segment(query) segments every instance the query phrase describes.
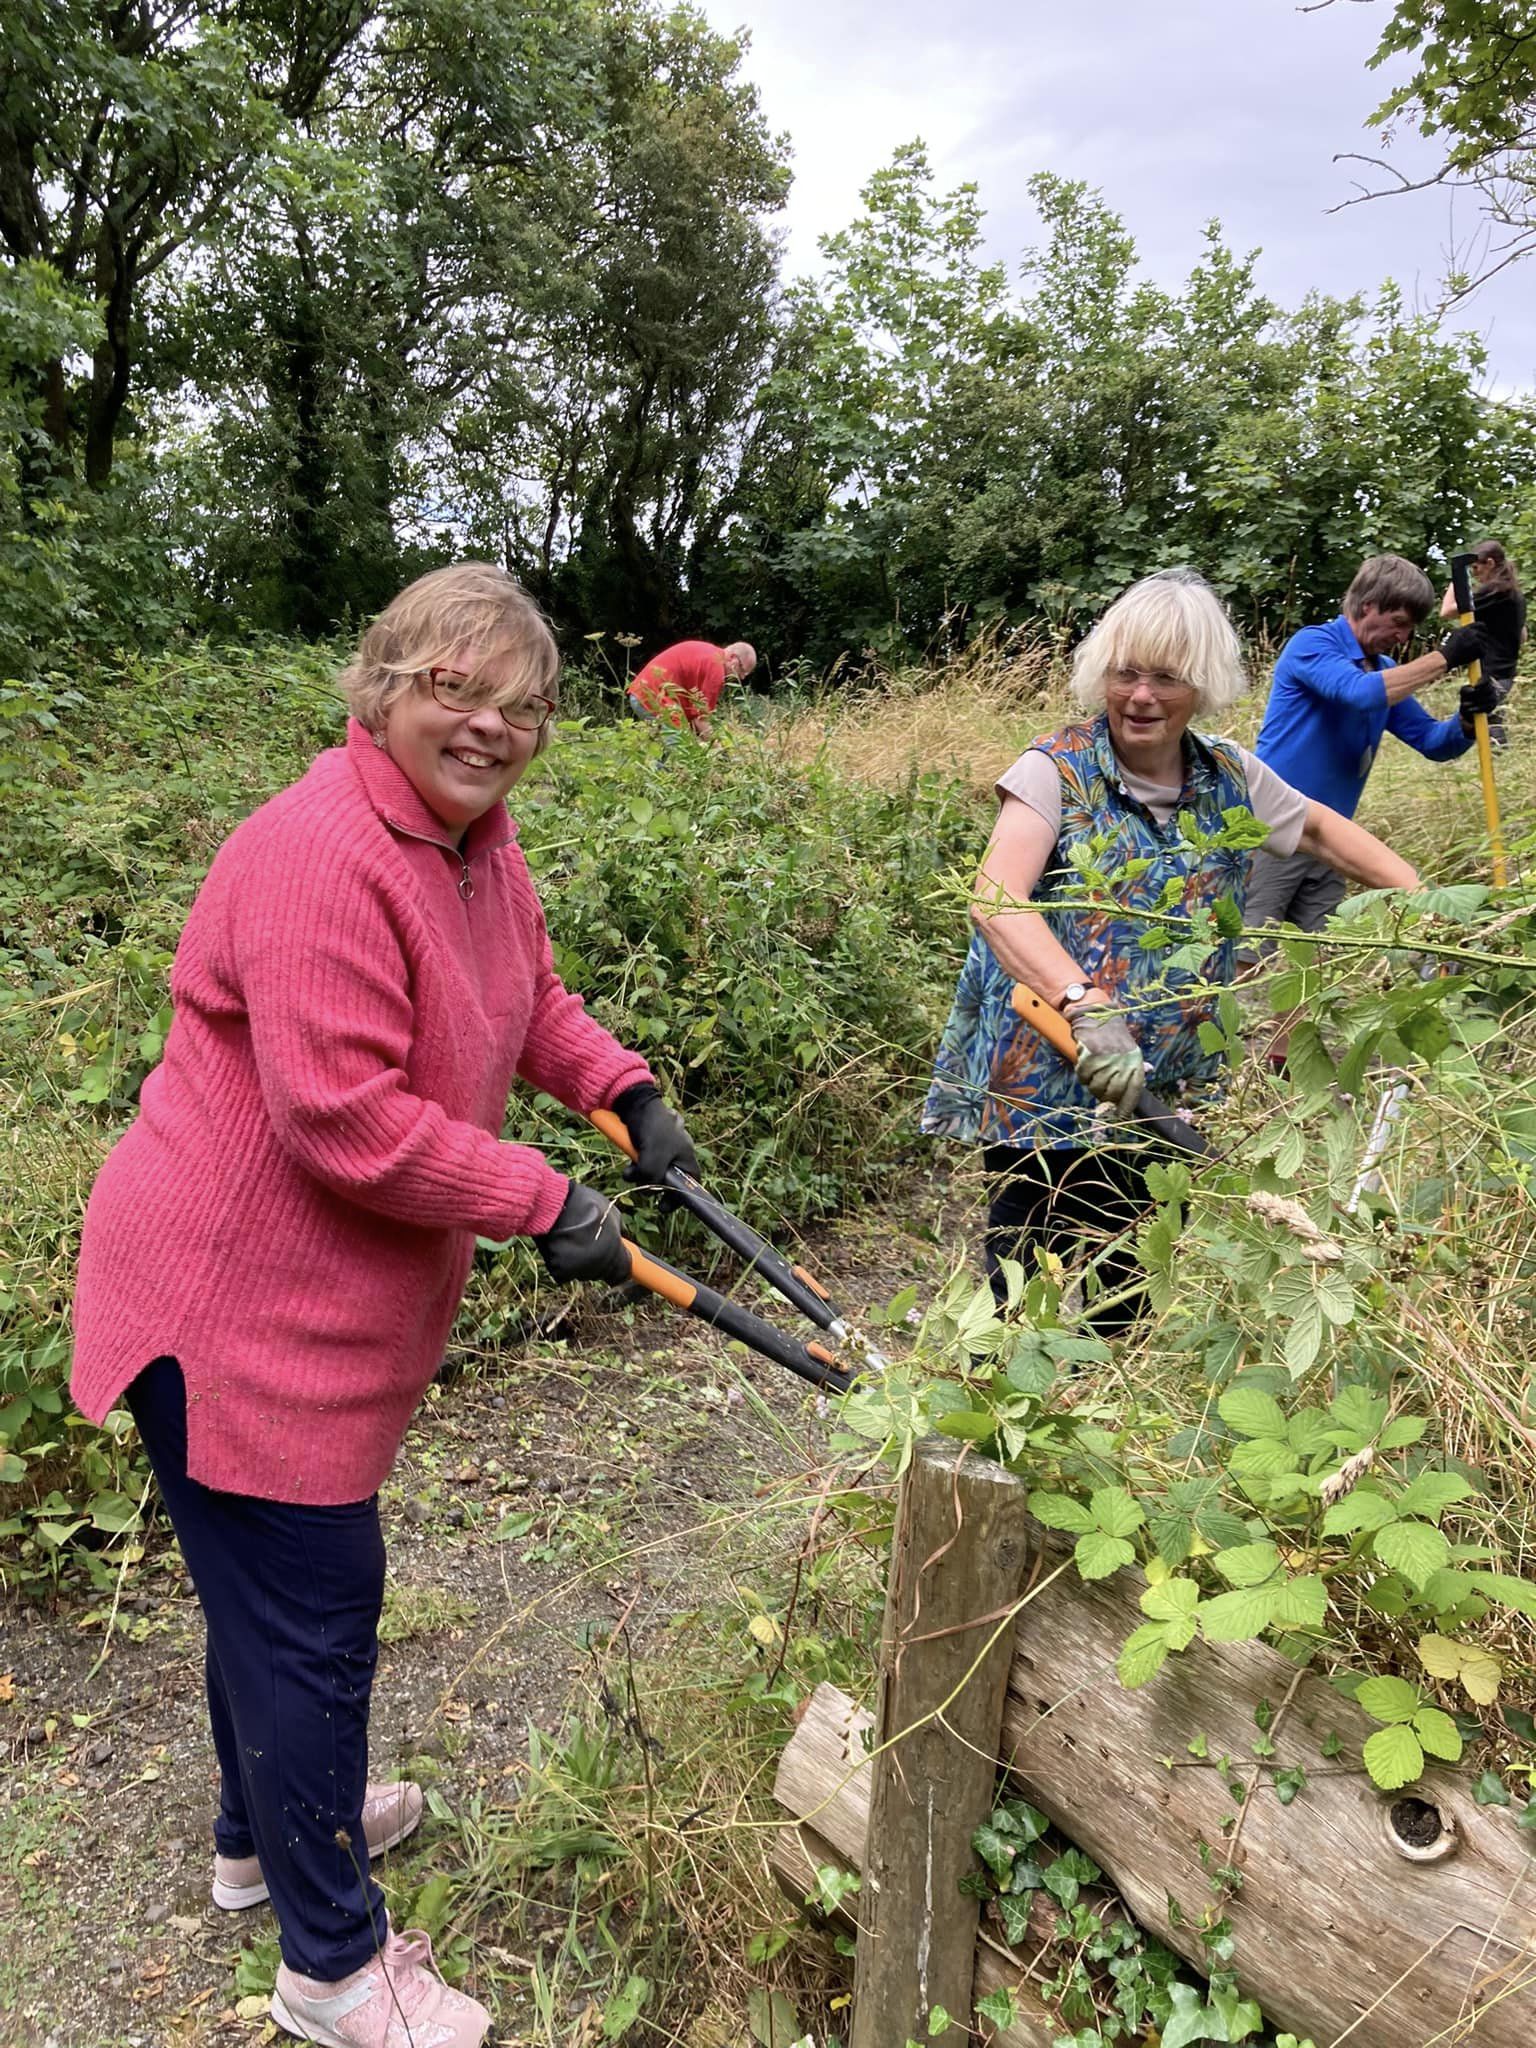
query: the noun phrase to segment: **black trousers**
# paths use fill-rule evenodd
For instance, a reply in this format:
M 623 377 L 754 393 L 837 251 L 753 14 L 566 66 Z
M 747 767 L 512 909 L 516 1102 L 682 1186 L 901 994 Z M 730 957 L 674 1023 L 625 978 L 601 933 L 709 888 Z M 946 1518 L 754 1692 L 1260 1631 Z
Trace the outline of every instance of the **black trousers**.
M 998 1260 L 1011 1257 L 1032 1270 L 1031 1246 L 1039 1245 L 1070 1268 L 1093 1261 L 1101 1293 L 1113 1293 L 1134 1282 L 1140 1267 L 1131 1243 L 1104 1249 L 1118 1234 L 1137 1227 L 1152 1206 L 1140 1154 L 1113 1148 L 1022 1149 L 988 1145 L 983 1154 L 989 1200 L 983 1262 L 998 1304 L 1007 1296 Z M 1142 1312 L 1145 1291 L 1095 1312 L 1090 1299 L 1088 1321 L 1099 1335 L 1114 1335 L 1128 1328 Z

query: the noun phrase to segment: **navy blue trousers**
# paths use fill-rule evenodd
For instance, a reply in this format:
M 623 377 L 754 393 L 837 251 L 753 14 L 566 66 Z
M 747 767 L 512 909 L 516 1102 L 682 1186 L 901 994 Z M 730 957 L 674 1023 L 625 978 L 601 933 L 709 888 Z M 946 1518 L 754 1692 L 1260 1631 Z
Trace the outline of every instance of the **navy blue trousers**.
M 277 1920 L 283 1958 L 291 1969 L 330 1982 L 347 1975 L 370 1959 L 387 1930 L 383 1896 L 370 1876 L 361 1820 L 368 1762 L 368 1719 L 386 1566 L 376 1497 L 343 1506 L 303 1506 L 212 1490 L 187 1477 L 186 1400 L 181 1368 L 173 1358 L 159 1358 L 134 1379 L 126 1395 L 207 1621 L 207 1698 L 222 1787 L 214 1834 L 219 1853 L 232 1857 L 259 1856 Z

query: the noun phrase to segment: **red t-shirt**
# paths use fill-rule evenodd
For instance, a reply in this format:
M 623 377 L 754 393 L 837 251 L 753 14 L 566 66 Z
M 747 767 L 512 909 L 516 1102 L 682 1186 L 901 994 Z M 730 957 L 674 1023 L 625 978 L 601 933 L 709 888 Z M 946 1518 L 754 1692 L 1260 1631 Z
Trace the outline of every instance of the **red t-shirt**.
M 674 644 L 651 659 L 632 680 L 628 693 L 655 716 L 675 725 L 680 722 L 678 714 L 694 726 L 714 711 L 726 680 L 723 648 L 697 639 Z

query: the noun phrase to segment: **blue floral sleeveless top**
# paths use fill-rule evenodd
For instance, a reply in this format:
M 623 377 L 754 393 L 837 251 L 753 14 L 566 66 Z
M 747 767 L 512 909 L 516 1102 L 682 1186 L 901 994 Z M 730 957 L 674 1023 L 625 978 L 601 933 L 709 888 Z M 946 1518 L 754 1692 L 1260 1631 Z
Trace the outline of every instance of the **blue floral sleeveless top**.
M 1103 716 L 1037 742 L 1036 748 L 1053 759 L 1061 780 L 1062 820 L 1054 861 L 1034 892 L 1033 903 L 1090 982 L 1110 992 L 1126 1010 L 1149 1065 L 1148 1087 L 1172 1100 L 1204 1093 L 1220 1071 L 1221 1054 L 1201 1049 L 1198 1028 L 1214 1018 L 1220 989 L 1235 977 L 1235 936 L 1223 937 L 1198 966 L 1169 965 L 1169 949 L 1147 949 L 1140 942 L 1161 913 L 1176 918 L 1230 901 L 1221 921 L 1235 934 L 1241 923 L 1250 854 L 1241 848 L 1196 846 L 1183 836 L 1187 814 L 1201 834 L 1220 833 L 1228 809 L 1249 807 L 1247 780 L 1239 753 L 1229 741 L 1187 733 L 1184 744 L 1185 784 L 1173 819 L 1165 826 L 1126 791 Z M 1012 981 L 978 933 L 972 935 L 921 1119 L 924 1133 L 993 1145 L 1053 1149 L 1104 1142 L 1098 1103 L 1053 1048 L 1011 1010 Z M 1095 865 L 1110 877 L 1113 902 L 1084 907 L 1087 885 L 1070 863 L 1071 848 L 1091 849 Z

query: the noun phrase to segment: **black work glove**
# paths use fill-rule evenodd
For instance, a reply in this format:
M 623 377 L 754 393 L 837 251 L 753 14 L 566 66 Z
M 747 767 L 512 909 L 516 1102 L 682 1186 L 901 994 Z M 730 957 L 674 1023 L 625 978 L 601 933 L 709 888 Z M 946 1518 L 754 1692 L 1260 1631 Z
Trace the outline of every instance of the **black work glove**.
M 1483 636 L 1478 626 L 1473 624 L 1457 626 L 1440 645 L 1439 651 L 1450 670 L 1467 667 L 1473 660 L 1484 659 Z
M 1459 714 L 1464 725 L 1471 727 L 1475 714 L 1480 713 L 1488 716 L 1496 710 L 1500 701 L 1497 685 L 1484 674 L 1476 684 L 1469 683 L 1462 686 L 1459 693 Z
M 1111 1121 L 1131 1116 L 1145 1084 L 1145 1061 L 1122 1011 L 1106 1006 L 1085 1007 L 1072 1013 L 1070 1023 L 1080 1049 L 1075 1069 L 1078 1079 L 1105 1105 Z
M 664 1190 L 668 1170 L 675 1165 L 696 1180 L 699 1176 L 699 1162 L 682 1117 L 664 1101 L 657 1089 L 651 1083 L 638 1083 L 620 1093 L 611 1107 L 624 1123 L 635 1149 L 637 1159 L 626 1171 L 625 1178 L 636 1186 Z
M 581 1183 L 571 1181 L 566 1199 L 552 1227 L 532 1238 L 552 1279 L 564 1283 L 588 1279 L 619 1286 L 631 1278 L 630 1257 L 622 1241 L 618 1212 L 612 1201 Z

